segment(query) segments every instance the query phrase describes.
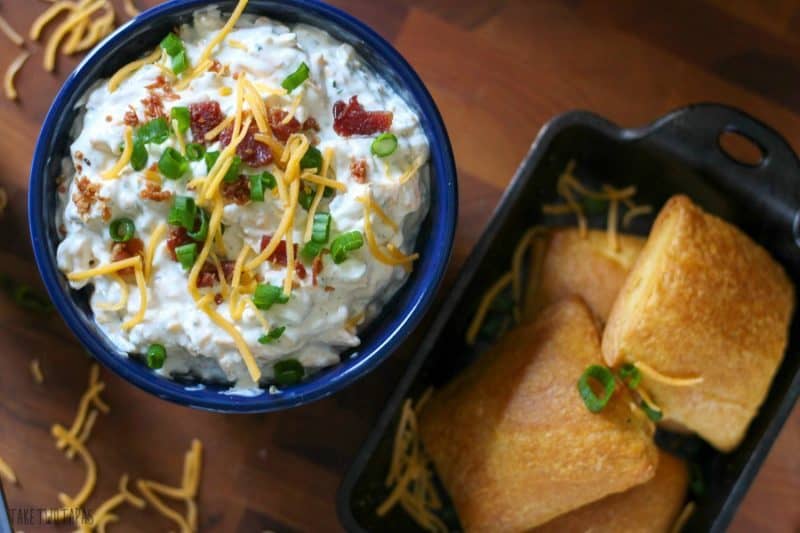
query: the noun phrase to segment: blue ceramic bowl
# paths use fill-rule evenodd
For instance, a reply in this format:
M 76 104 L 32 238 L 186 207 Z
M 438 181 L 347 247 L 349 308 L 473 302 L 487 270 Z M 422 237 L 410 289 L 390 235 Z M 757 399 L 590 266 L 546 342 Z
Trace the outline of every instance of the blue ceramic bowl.
M 69 327 L 94 357 L 123 378 L 158 397 L 188 406 L 218 411 L 240 413 L 274 411 L 304 404 L 337 392 L 374 369 L 398 347 L 417 325 L 430 305 L 445 272 L 453 243 L 457 214 L 457 183 L 452 151 L 442 119 L 430 95 L 415 72 L 393 47 L 367 26 L 340 10 L 312 0 L 251 0 L 246 11 L 289 23 L 302 22 L 324 29 L 341 41 L 351 44 L 371 67 L 386 79 L 419 116 L 431 148 L 431 206 L 418 238 L 417 249 L 421 255 L 410 278 L 376 319 L 362 333 L 362 344 L 356 351 L 347 353 L 340 364 L 320 372 L 307 381 L 274 394 L 245 397 L 227 394 L 225 390 L 203 386 L 187 387 L 153 373 L 133 359 L 122 356 L 94 323 L 85 291 L 73 291 L 57 267 L 56 250 L 59 240 L 56 227 L 56 181 L 62 158 L 69 153 L 70 130 L 77 113 L 79 100 L 96 80 L 108 77 L 125 64 L 158 45 L 161 38 L 177 25 L 190 21 L 193 12 L 207 5 L 218 4 L 226 14 L 233 9 L 235 1 L 175 0 L 146 11 L 120 28 L 86 57 L 66 81 L 56 97 L 43 124 L 32 162 L 29 191 L 29 225 L 36 262 L 52 300 Z

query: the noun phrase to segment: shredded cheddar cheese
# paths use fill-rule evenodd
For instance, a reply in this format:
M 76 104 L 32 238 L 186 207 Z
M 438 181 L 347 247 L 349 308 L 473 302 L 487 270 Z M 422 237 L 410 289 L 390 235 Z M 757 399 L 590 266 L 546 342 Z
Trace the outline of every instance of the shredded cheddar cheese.
M 75 11 L 64 23 L 60 25 L 46 43 L 44 55 L 44 67 L 48 72 L 52 72 L 55 68 L 56 54 L 59 46 L 64 37 L 77 26 L 87 19 L 94 13 L 106 6 L 106 0 L 98 0 L 86 6 Z
M 0 31 L 5 34 L 8 39 L 17 46 L 24 46 L 24 40 L 14 28 L 8 23 L 4 17 L 0 16 Z
M 426 159 L 425 155 L 420 155 L 406 171 L 402 174 L 398 180 L 398 184 L 404 184 L 416 175 L 417 173 L 424 164 Z
M 481 327 L 492 303 L 502 290 L 512 284 L 512 272 L 507 272 L 496 281 L 484 295 L 466 333 L 466 342 L 469 346 L 474 344 Z
M 36 384 L 40 385 L 44 383 L 44 376 L 41 369 L 40 361 L 36 357 L 30 361 L 30 368 L 31 374 Z
M 126 14 L 130 17 L 134 17 L 140 13 L 139 9 L 135 5 L 133 0 L 123 0 L 123 7 Z
M 665 375 L 657 371 L 647 364 L 640 361 L 634 361 L 634 366 L 641 371 L 644 376 L 652 380 L 669 386 L 682 387 L 693 386 L 701 384 L 704 380 L 702 376 L 687 378 L 678 378 Z
M 14 83 L 17 74 L 30 56 L 30 53 L 26 52 L 22 52 L 10 63 L 4 75 L 4 89 L 7 100 L 15 100 L 19 97 Z
M 127 306 L 128 296 L 128 286 L 124 279 L 116 272 L 113 272 L 107 275 L 112 278 L 117 284 L 120 290 L 120 298 L 118 302 L 113 304 L 111 303 L 101 302 L 94 305 L 100 309 L 110 311 L 118 311 L 125 308 Z
M 133 151 L 133 131 L 130 126 L 126 126 L 124 132 L 124 150 L 116 164 L 111 168 L 101 173 L 102 179 L 114 179 L 119 178 L 121 172 L 130 162 Z
M 136 256 L 87 270 L 74 272 L 67 274 L 67 278 L 71 281 L 83 281 L 97 276 L 109 274 L 124 269 L 136 266 L 141 261 L 140 257 Z
M 430 395 L 430 389 L 423 394 L 414 408 L 409 398 L 404 402 L 393 443 L 392 456 L 385 484 L 391 491 L 389 495 L 376 510 L 376 514 L 380 517 L 386 516 L 390 510 L 399 505 L 419 526 L 427 531 L 447 533 L 448 528 L 435 512 L 442 508 L 442 501 L 433 482 L 433 477 L 430 467 L 430 460 L 425 456 L 418 432 L 417 416 L 421 407 Z
M 143 67 L 158 61 L 162 54 L 160 47 L 142 59 L 131 62 L 116 72 L 108 81 L 108 90 L 112 93 L 116 91 L 122 81 L 123 81 L 133 73 Z
M 7 462 L 0 457 L 0 475 L 13 484 L 18 484 L 18 479 L 15 472 Z
M 139 310 L 137 312 L 134 316 L 120 326 L 122 330 L 129 330 L 143 321 L 147 305 L 147 284 L 144 275 L 141 263 L 141 257 L 135 268 L 135 276 L 140 298 Z
M 105 523 L 118 521 L 118 517 L 111 512 L 127 502 L 136 508 L 142 509 L 146 506 L 146 502 L 141 498 L 128 490 L 128 475 L 124 474 L 120 479 L 117 493 L 103 502 L 92 514 L 91 519 L 87 521 L 87 524 L 78 524 L 82 533 L 91 531 L 91 525 L 93 525 L 99 530 L 103 529 Z
M 193 439 L 190 450 L 184 456 L 184 465 L 180 487 L 172 487 L 152 480 L 137 480 L 137 486 L 144 497 L 160 514 L 174 522 L 182 533 L 189 533 L 196 532 L 198 528 L 198 513 L 196 499 L 202 466 L 202 444 L 199 440 Z M 182 502 L 187 506 L 186 514 L 182 515 L 165 504 L 159 496 L 162 496 Z
M 673 525 L 671 529 L 671 533 L 681 533 L 688 520 L 695 510 L 697 504 L 693 501 L 689 501 L 684 507 Z
M 145 277 L 148 281 L 151 278 L 153 266 L 153 261 L 156 248 L 166 234 L 167 229 L 167 225 L 162 222 L 155 229 L 151 235 L 145 252 L 144 271 Z

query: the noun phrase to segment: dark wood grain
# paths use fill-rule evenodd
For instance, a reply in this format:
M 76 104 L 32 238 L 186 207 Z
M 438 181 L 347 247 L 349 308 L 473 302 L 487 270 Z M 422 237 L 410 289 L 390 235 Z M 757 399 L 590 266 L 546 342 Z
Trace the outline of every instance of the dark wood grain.
M 558 113 L 575 108 L 590 109 L 626 126 L 640 125 L 688 102 L 715 101 L 736 105 L 776 127 L 797 150 L 800 146 L 800 4 L 789 0 L 759 2 L 718 0 L 663 2 L 526 1 L 394 0 L 337 0 L 333 3 L 366 21 L 396 45 L 425 80 L 443 113 L 457 156 L 460 186 L 460 217 L 449 283 L 478 237 L 521 158 L 544 123 Z M 414 339 L 371 376 L 332 398 L 278 415 L 228 416 L 194 411 L 158 401 L 106 372 L 107 396 L 113 412 L 99 418 L 90 446 L 100 467 L 100 481 L 90 509 L 112 493 L 121 473 L 178 483 L 183 453 L 195 436 L 207 447 L 200 499 L 203 531 L 338 531 L 334 497 L 342 475 L 368 432 L 414 346 Z M 70 463 L 54 447 L 48 430 L 54 422 L 69 424 L 86 383 L 89 359 L 58 317 L 42 319 L 18 309 L 0 294 L 0 454 L 16 467 L 22 486 L 6 488 L 12 507 L 54 506 L 59 490 L 73 493 L 84 479 L 79 462 Z M 33 285 L 39 285 L 27 237 L 25 203 L 29 164 L 38 128 L 57 89 L 78 59 L 59 59 L 58 75 L 47 75 L 40 69 L 41 45 L 27 45 L 35 54 L 19 77 L 20 103 L 0 101 L 3 124 L 0 140 L 0 184 L 9 191 L 10 205 L 2 220 L 0 271 Z M 791 532 L 800 528 L 800 410 L 795 409 L 734 521 L 730 531 Z M 22 32 L 45 7 L 45 2 L 3 2 L 0 13 Z M 167 531 L 169 522 L 126 508 L 118 531 Z M 29 376 L 28 365 L 32 357 L 40 358 L 47 382 L 38 387 Z M 0 64 L 5 64 L 18 52 L 14 46 L 0 38 Z M 140 6 L 154 5 L 155 1 L 137 0 Z

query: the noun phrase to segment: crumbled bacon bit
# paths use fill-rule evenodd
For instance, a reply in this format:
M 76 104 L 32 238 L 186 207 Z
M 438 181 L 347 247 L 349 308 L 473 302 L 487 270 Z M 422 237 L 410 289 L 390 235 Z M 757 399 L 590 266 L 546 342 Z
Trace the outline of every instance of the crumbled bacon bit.
M 219 283 L 219 273 L 214 263 L 207 261 L 204 264 L 198 276 L 197 287 L 211 287 Z M 219 262 L 227 282 L 231 283 L 234 267 L 235 269 L 235 261 L 226 261 L 228 260 Z
M 67 188 L 65 184 L 62 183 L 58 185 L 57 190 L 60 194 L 64 194 L 67 192 Z
M 350 171 L 355 181 L 362 184 L 367 182 L 367 163 L 365 159 L 351 160 L 350 167 Z
M 313 131 L 320 132 L 320 127 L 318 123 L 315 118 L 309 116 L 303 123 L 301 128 L 305 131 Z
M 138 238 L 133 238 L 128 241 L 119 243 L 114 243 L 111 249 L 113 262 L 119 261 L 133 257 L 137 255 L 144 257 L 144 244 L 142 240 Z M 130 276 L 134 274 L 134 268 L 129 267 L 119 271 L 120 276 Z
M 331 292 L 335 291 L 335 288 L 331 286 L 325 286 L 324 289 L 325 292 Z
M 298 278 L 302 280 L 306 280 L 307 273 L 305 268 L 303 264 L 299 261 L 295 261 L 295 272 Z
M 58 228 L 59 233 L 62 235 L 66 235 L 67 231 L 65 226 L 64 224 L 60 224 Z
M 154 82 L 146 86 L 152 95 L 157 95 L 156 91 L 161 91 L 160 97 L 167 100 L 175 100 L 180 99 L 180 96 L 174 92 L 171 84 L 163 75 L 159 75 Z
M 322 260 L 322 256 L 318 254 L 314 259 L 312 263 L 312 282 L 313 286 L 318 286 L 318 275 L 322 272 L 324 264 Z
M 98 199 L 101 186 L 99 183 L 92 183 L 86 176 L 82 176 L 76 181 L 77 192 L 73 193 L 72 199 L 80 215 L 88 215 L 94 203 Z
M 80 151 L 76 151 L 75 154 L 75 159 L 77 160 L 81 160 L 84 158 L 84 154 Z
M 238 80 L 239 76 L 240 76 L 240 72 L 235 72 L 232 77 L 233 77 L 234 80 Z
M 358 97 L 354 94 L 347 103 L 340 101 L 335 102 L 333 109 L 334 123 L 333 127 L 337 134 L 347 137 L 355 135 L 371 135 L 376 133 L 388 131 L 392 125 L 393 113 L 384 111 L 366 111 L 362 105 L 358 102 Z
M 139 125 L 139 119 L 136 111 L 133 107 L 129 105 L 129 108 L 124 115 L 123 121 L 125 125 L 135 127 Z
M 162 117 L 166 117 L 166 114 L 161 96 L 155 93 L 151 93 L 141 101 L 144 107 L 144 112 L 145 118 L 152 119 Z
M 285 124 L 281 124 L 288 114 L 285 110 L 277 108 L 270 108 L 268 111 L 270 125 L 274 136 L 280 141 L 285 142 L 288 140 L 289 136 L 300 131 L 321 131 L 318 122 L 312 116 L 305 120 L 302 124 L 294 117 Z
M 243 162 L 252 167 L 260 167 L 269 164 L 273 159 L 272 152 L 268 146 L 254 139 L 255 134 L 258 133 L 258 127 L 256 123 L 252 121 L 245 136 L 237 147 L 236 153 L 239 155 Z M 226 128 L 220 133 L 219 140 L 223 147 L 227 146 L 231 142 L 232 132 L 232 125 Z
M 219 125 L 224 120 L 224 116 L 220 107 L 220 104 L 216 101 L 209 101 L 205 102 L 194 103 L 189 105 L 192 133 L 195 142 L 205 144 L 206 142 L 205 135 Z
M 105 119 L 107 122 L 111 122 L 113 121 L 113 117 L 111 115 L 107 115 L 105 118 Z
M 221 305 L 224 301 L 224 299 L 221 293 L 216 293 L 214 297 L 214 300 L 217 305 Z
M 177 262 L 177 257 L 175 253 L 175 249 L 180 246 L 194 242 L 188 235 L 186 229 L 182 227 L 177 227 L 171 226 L 166 244 L 168 252 L 173 260 Z
M 222 68 L 222 64 L 217 60 L 213 60 L 212 65 L 210 66 L 208 70 L 215 73 L 220 73 L 220 72 Z
M 143 199 L 159 202 L 168 200 L 172 197 L 172 193 L 169 191 L 162 191 L 161 187 L 159 184 L 147 181 L 144 189 L 140 191 L 139 196 Z
M 221 185 L 221 190 L 223 199 L 226 204 L 233 203 L 240 205 L 244 205 L 250 201 L 250 187 L 248 177 L 244 175 L 240 175 L 236 181 L 231 182 L 223 181 Z
M 266 259 L 281 266 L 287 266 L 287 256 L 286 241 L 281 239 L 274 252 Z M 271 235 L 263 235 L 261 242 L 260 251 L 263 251 L 269 244 L 271 240 Z M 293 244 L 294 252 L 294 257 L 298 258 L 298 244 Z
M 101 216 L 103 220 L 107 222 L 111 219 L 112 213 L 111 209 L 108 205 L 104 205 L 102 209 L 102 211 Z

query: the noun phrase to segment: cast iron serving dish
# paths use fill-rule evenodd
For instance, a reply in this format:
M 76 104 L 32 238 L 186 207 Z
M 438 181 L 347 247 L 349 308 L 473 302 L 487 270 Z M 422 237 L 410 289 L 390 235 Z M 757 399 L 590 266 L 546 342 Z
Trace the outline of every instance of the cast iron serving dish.
M 362 345 L 342 355 L 340 364 L 321 371 L 302 383 L 286 388 L 279 393 L 248 396 L 227 394 L 227 385 L 221 387 L 205 384 L 191 386 L 164 378 L 152 372 L 134 357 L 123 357 L 94 323 L 88 303 L 88 291 L 71 291 L 64 275 L 57 269 L 56 179 L 61 173 L 61 159 L 69 153 L 70 133 L 82 97 L 98 79 L 110 77 L 121 67 L 157 46 L 162 38 L 178 25 L 191 21 L 194 11 L 210 5 L 218 5 L 224 16 L 228 16 L 237 2 L 233 0 L 173 0 L 146 11 L 121 27 L 90 53 L 67 79 L 54 101 L 42 127 L 33 158 L 28 199 L 30 231 L 36 262 L 52 300 L 69 327 L 96 359 L 128 381 L 157 396 L 188 406 L 227 412 L 260 412 L 284 409 L 325 397 L 347 386 L 379 365 L 414 329 L 431 303 L 446 269 L 452 246 L 457 214 L 457 185 L 452 151 L 444 125 L 432 98 L 415 72 L 393 47 L 367 26 L 340 10 L 313 0 L 250 0 L 245 13 L 261 15 L 286 23 L 303 22 L 325 30 L 338 40 L 352 45 L 370 67 L 387 81 L 419 116 L 430 145 L 430 210 L 419 232 L 415 250 L 420 256 L 409 279 L 374 321 L 361 332 Z
M 478 351 L 463 344 L 465 331 L 485 289 L 507 269 L 514 246 L 527 227 L 539 224 L 573 224 L 575 219 L 544 217 L 537 206 L 556 200 L 555 182 L 569 161 L 575 159 L 577 176 L 586 184 L 637 185 L 637 199 L 658 209 L 672 194 L 685 193 L 709 211 L 736 224 L 767 249 L 781 263 L 796 285 L 800 285 L 800 164 L 793 150 L 777 132 L 741 111 L 718 104 L 697 104 L 676 111 L 641 129 L 623 129 L 589 112 L 570 112 L 553 119 L 542 130 L 495 211 L 487 229 L 469 258 L 438 316 L 347 475 L 339 492 L 338 508 L 342 522 L 349 531 L 416 531 L 420 529 L 398 508 L 382 519 L 376 516 L 375 509 L 389 493 L 384 484 L 392 448 L 391 444 L 403 400 L 417 397 L 430 386 L 439 387 L 466 366 Z M 685 530 L 724 532 L 800 394 L 800 322 L 793 318 L 787 351 L 766 399 L 740 447 L 728 454 L 721 454 L 696 438 L 679 438 L 659 431 L 657 441 L 698 465 L 705 488 Z M 762 153 L 761 163 L 747 165 L 737 162 L 720 147 L 719 135 L 732 131 L 752 141 Z M 459 530 L 456 514 L 450 508 L 441 516 L 452 530 Z M 632 232 L 646 234 L 653 221 L 640 218 Z M 604 215 L 594 221 L 603 228 Z

